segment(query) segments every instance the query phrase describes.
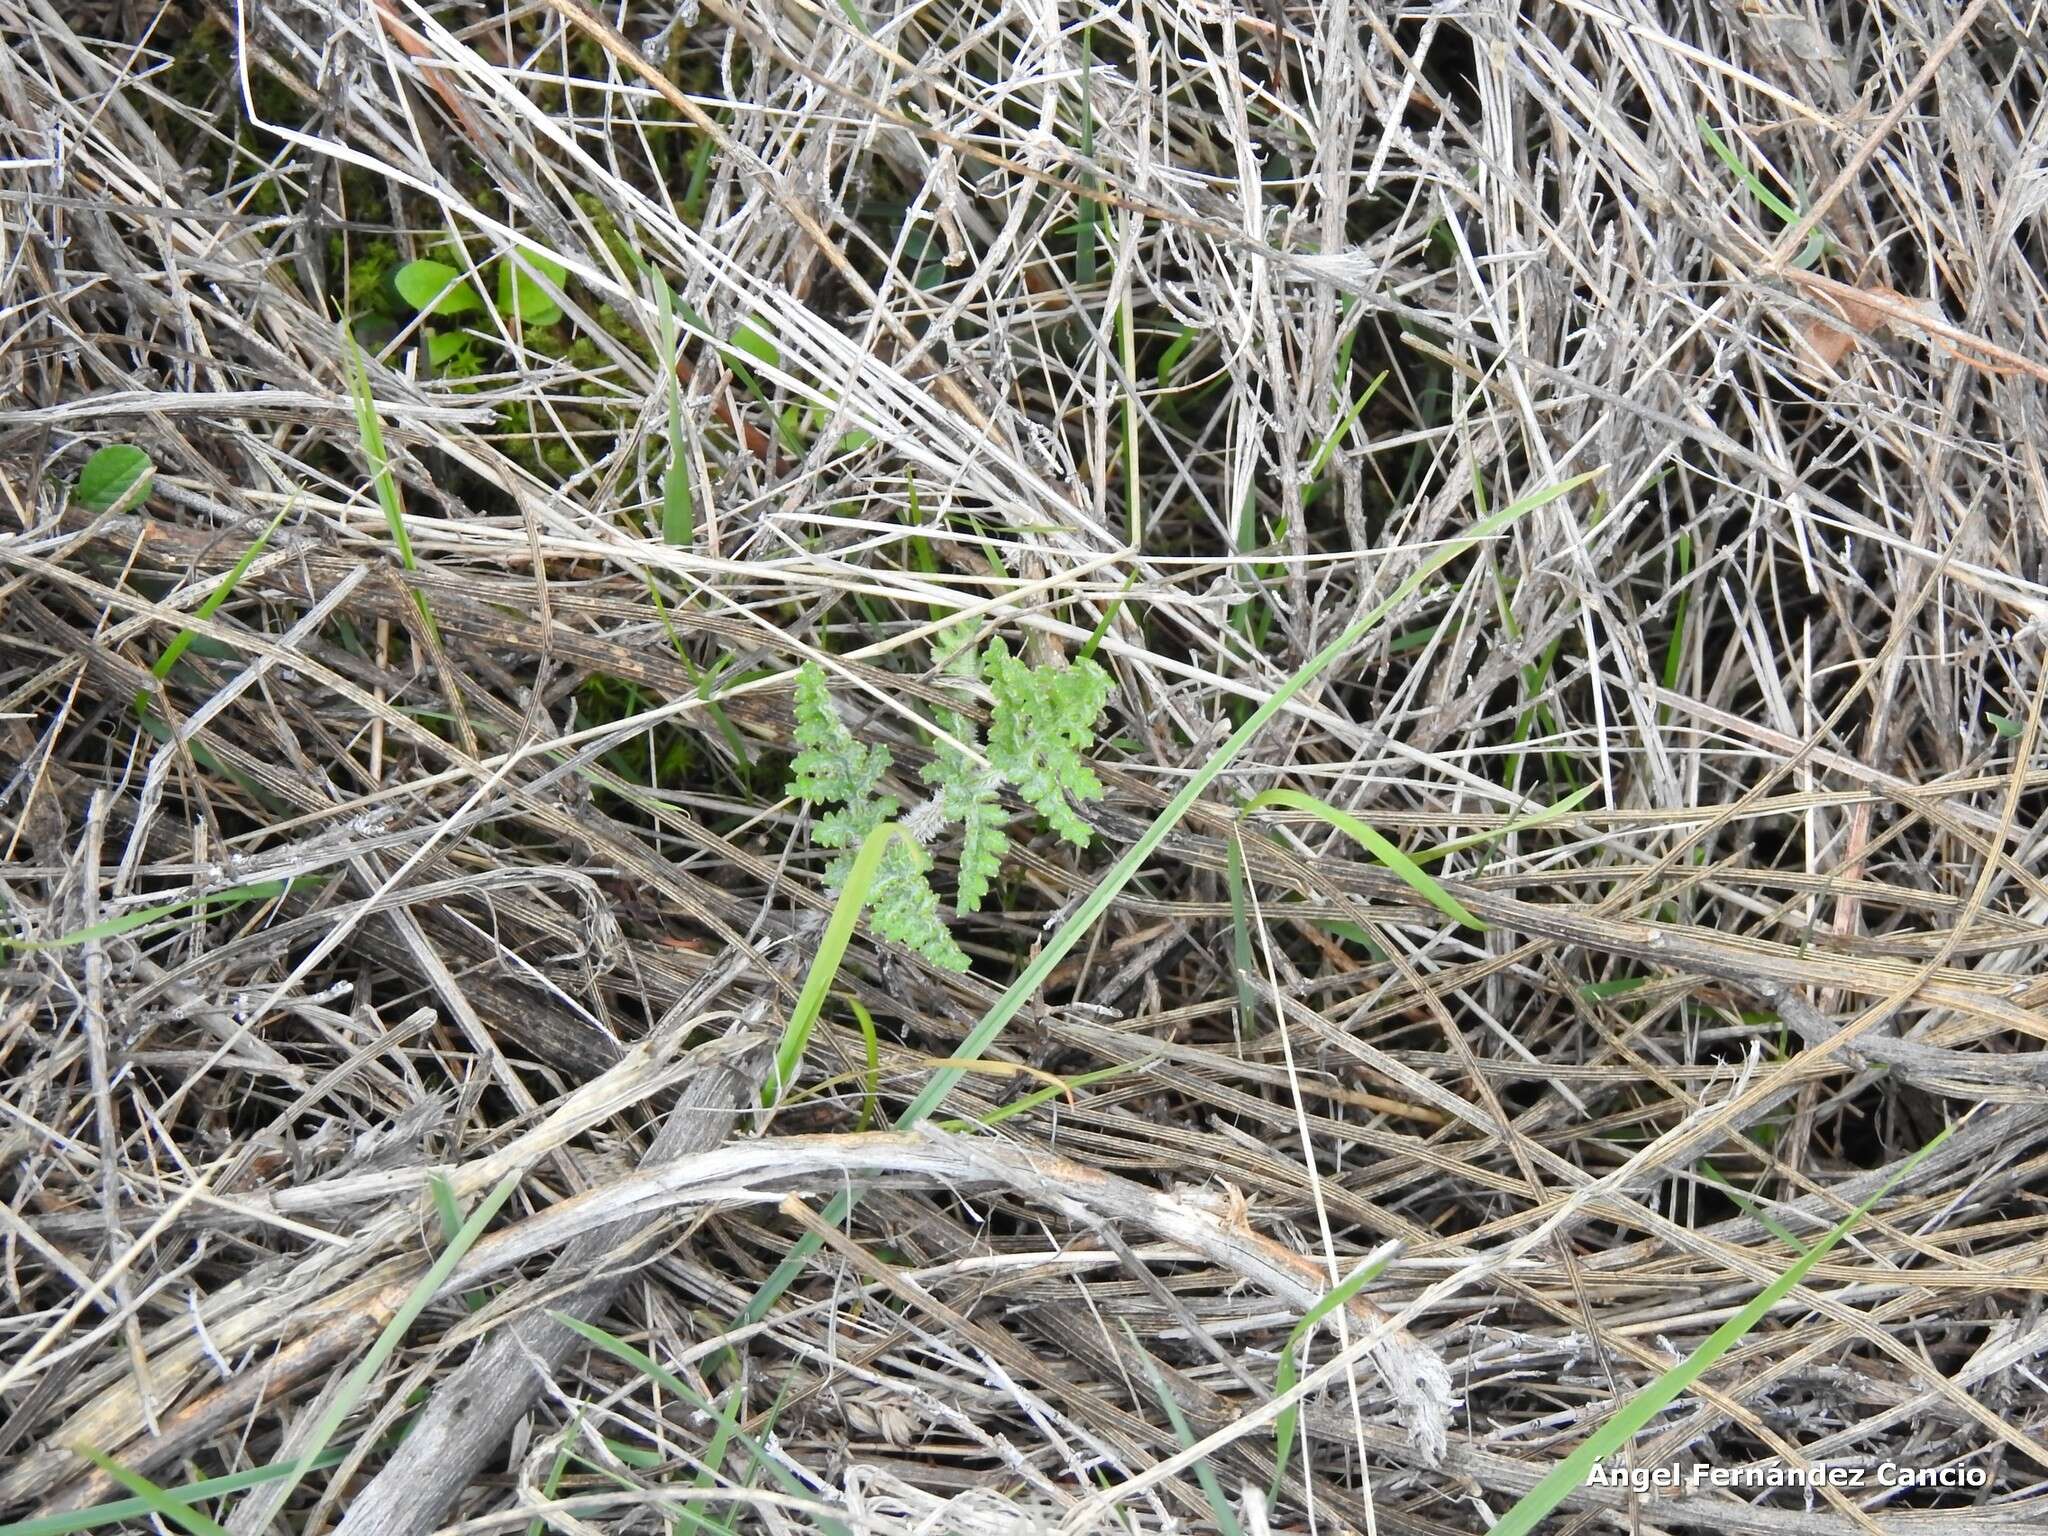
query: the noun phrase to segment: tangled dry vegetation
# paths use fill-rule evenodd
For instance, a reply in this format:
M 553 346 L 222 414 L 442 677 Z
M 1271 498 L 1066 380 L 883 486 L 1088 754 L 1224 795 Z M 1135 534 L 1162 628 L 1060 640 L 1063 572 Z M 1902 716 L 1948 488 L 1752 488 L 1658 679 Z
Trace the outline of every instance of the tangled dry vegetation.
M 2041 876 L 2048 405 L 2048 14 L 2037 0 L 1722 5 L 1676 0 L 1051 4 L 579 0 L 0 0 L 0 614 L 0 1513 L 19 1531 L 776 1531 L 1487 1531 L 1546 1477 L 1570 1485 L 1541 1528 L 1927 1534 L 2047 1529 L 2048 893 Z M 963 973 L 858 927 L 809 1034 L 792 1033 L 835 906 L 818 812 L 789 793 L 795 681 L 807 661 L 914 831 Z M 1048 678 L 1092 655 L 1113 687 L 1065 838 L 1007 787 L 984 821 L 1008 833 L 979 911 L 953 912 L 964 846 L 926 803 L 925 765 L 972 777 L 996 701 L 951 655 L 996 639 Z M 1960 1488 L 1624 1489 L 1583 1482 L 1569 1453 L 1643 1418 L 1618 1465 L 1946 1468 Z M 1763 1294 L 1729 1349 L 1660 1409 L 1650 1388 Z M 78 477 L 110 445 L 147 455 L 108 483 Z

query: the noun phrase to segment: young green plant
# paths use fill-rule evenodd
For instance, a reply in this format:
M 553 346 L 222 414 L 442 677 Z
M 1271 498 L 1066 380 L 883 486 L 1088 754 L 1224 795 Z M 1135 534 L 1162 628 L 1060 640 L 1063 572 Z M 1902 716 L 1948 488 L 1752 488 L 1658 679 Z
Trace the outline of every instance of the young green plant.
M 1070 802 L 1100 800 L 1103 788 L 1086 762 L 1110 687 L 1108 675 L 1093 659 L 1078 658 L 1068 666 L 1027 666 L 994 638 L 981 653 L 978 670 L 994 698 L 984 767 L 953 743 L 974 741 L 973 724 L 956 709 L 939 711 L 946 737 L 921 775 L 933 794 L 902 821 L 907 835 L 892 840 L 876 866 L 870 895 L 875 932 L 914 949 L 942 968 L 964 972 L 969 964 L 939 917 L 939 900 L 927 877 L 933 862 L 924 844 L 949 825 L 962 828 L 955 910 L 962 915 L 978 911 L 1001 872 L 1008 841 L 998 789 L 1006 783 L 1066 841 L 1086 848 L 1091 833 Z M 795 702 L 797 754 L 788 791 L 807 805 L 831 808 L 814 824 L 813 841 L 841 852 L 826 874 L 828 889 L 842 889 L 855 867 L 854 849 L 898 815 L 900 801 L 881 787 L 894 760 L 886 747 L 863 745 L 848 729 L 832 701 L 824 670 L 812 661 L 798 672 Z M 962 677 L 974 660 L 963 649 L 944 670 Z
M 1064 921 L 1051 932 L 1030 961 L 954 1052 L 955 1062 L 974 1061 L 985 1052 L 1063 960 L 1086 935 L 1217 777 L 1297 694 L 1395 612 L 1441 568 L 1526 515 L 1592 480 L 1601 471 L 1593 470 L 1528 495 L 1478 522 L 1428 555 L 1382 599 L 1352 623 L 1267 698 L 1184 783 L 1158 815 Z M 760 1288 L 742 1316 L 746 1324 L 758 1322 L 801 1273 L 820 1240 L 806 1233 Z M 965 1073 L 958 1065 L 940 1068 L 895 1123 L 898 1130 L 908 1130 L 928 1118 Z M 858 1200 L 858 1192 L 849 1190 L 836 1195 L 819 1218 L 827 1225 L 845 1222 Z

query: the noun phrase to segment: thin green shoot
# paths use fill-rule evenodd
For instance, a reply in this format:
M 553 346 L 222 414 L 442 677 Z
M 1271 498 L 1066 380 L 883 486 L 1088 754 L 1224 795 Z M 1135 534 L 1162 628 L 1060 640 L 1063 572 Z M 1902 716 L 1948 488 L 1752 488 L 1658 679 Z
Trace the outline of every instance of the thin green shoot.
M 1468 621 L 1462 618 L 1449 618 L 1439 624 L 1424 626 L 1393 638 L 1386 644 L 1389 656 L 1404 656 L 1423 650 L 1448 637 L 1454 637 L 1462 631 Z
M 1682 533 L 1675 541 L 1676 576 L 1672 631 L 1667 645 L 1662 672 L 1663 687 L 1668 692 L 1675 692 L 1683 663 L 1688 607 L 1691 594 L 1687 583 L 1692 567 L 1692 539 L 1690 533 Z M 1670 705 L 1659 705 L 1658 716 L 1660 724 L 1669 719 Z
M 683 221 L 693 228 L 700 226 L 708 187 L 708 171 L 716 140 L 710 135 L 706 134 L 699 138 L 689 157 L 689 172 L 680 209 Z M 717 119 L 721 124 L 727 115 L 722 109 Z
M 1035 996 L 1061 961 L 1086 935 L 1218 776 L 1295 696 L 1395 612 L 1440 569 L 1533 511 L 1566 495 L 1602 472 L 1596 469 L 1530 494 L 1438 547 L 1378 603 L 1350 625 L 1271 694 L 1184 783 L 1145 831 L 1099 880 L 1072 913 L 1047 938 L 1035 955 L 954 1052 L 955 1061 L 975 1061 L 990 1047 L 1020 1010 Z M 758 1322 L 797 1277 L 819 1245 L 815 1234 L 806 1233 L 753 1297 L 743 1317 L 747 1324 Z M 906 1131 L 928 1118 L 965 1073 L 956 1065 L 938 1070 L 894 1124 Z M 841 1191 L 820 1216 L 827 1226 L 842 1223 L 858 1201 L 853 1191 Z
M 1760 179 L 1730 147 L 1703 114 L 1696 117 L 1697 127 L 1713 151 L 1759 202 L 1789 226 L 1796 225 L 1803 215 Z M 1816 230 L 1810 235 L 1804 248 L 1792 265 L 1802 269 L 1812 266 L 1829 246 L 1828 238 Z
M 1074 1100 L 1074 1090 L 1141 1070 L 1151 1063 L 1147 1061 L 1118 1064 L 1067 1077 L 1061 1083 L 1033 1090 L 982 1115 L 968 1118 L 951 1118 L 934 1122 L 940 1129 L 955 1133 L 976 1129 L 988 1129 L 1057 1099 Z
M 1135 292 L 1127 291 L 1119 307 L 1118 320 L 1122 373 L 1124 384 L 1123 421 L 1124 426 L 1123 459 L 1127 512 L 1127 543 L 1133 552 L 1142 550 L 1143 531 L 1140 480 L 1137 378 L 1134 333 Z M 1137 216 L 1127 211 L 1125 249 L 1131 249 L 1137 233 L 1130 226 Z
M 193 908 L 229 907 L 279 898 L 298 884 L 317 884 L 319 877 L 301 877 L 297 880 L 279 880 L 259 882 L 122 913 L 54 938 L 40 940 L 0 939 L 0 952 L 42 953 L 64 949 L 128 934 L 165 918 L 182 914 Z
M 721 1467 L 729 1445 L 739 1432 L 739 1419 L 745 1400 L 744 1388 L 736 1385 L 729 1394 L 727 1403 L 720 1409 L 713 1439 L 703 1458 L 704 1465 L 694 1483 L 700 1489 L 713 1487 L 717 1469 Z M 775 1424 L 789 1399 L 793 1378 L 785 1377 L 765 1416 L 761 1435 L 763 1439 L 772 1436 Z M 683 1510 L 673 1529 L 679 1535 L 686 1528 L 703 1527 L 732 1536 L 734 1520 L 716 1522 Z M 749 1457 L 748 1484 L 763 1467 L 762 1453 L 750 1440 L 747 1446 Z
M 91 1446 L 81 1444 L 73 1448 L 79 1455 L 90 1461 L 145 1505 L 149 1513 L 169 1522 L 196 1536 L 229 1536 L 220 1524 L 145 1476 L 122 1465 Z
M 681 388 L 677 370 L 679 346 L 672 293 L 659 271 L 650 270 L 658 301 L 661 351 L 658 360 L 664 379 L 668 418 L 668 456 L 662 479 L 663 509 L 662 526 L 664 542 L 673 546 L 688 546 L 694 542 L 694 505 L 690 487 L 688 445 L 684 424 Z
M 554 1502 L 572 1454 L 572 1447 L 582 1425 L 582 1413 L 579 1407 L 555 1452 L 549 1468 L 541 1483 L 541 1497 L 544 1502 Z M 548 1522 L 537 1516 L 527 1527 L 526 1536 L 542 1536 Z
M 1233 963 L 1232 969 L 1237 997 L 1240 1028 L 1244 1037 L 1256 1034 L 1257 994 L 1252 980 L 1255 970 L 1246 893 L 1246 879 L 1241 838 L 1237 827 L 1233 825 L 1227 847 L 1227 884 L 1232 924 Z
M 1335 381 L 1349 380 L 1352 360 L 1360 327 L 1346 323 L 1356 302 L 1356 296 L 1348 292 L 1338 294 L 1338 324 L 1343 333 L 1337 349 L 1335 366 L 1332 372 L 1332 406 L 1342 404 L 1342 393 Z
M 1701 1164 L 1702 1175 L 1709 1181 L 1717 1185 L 1744 1214 L 1755 1220 L 1795 1254 L 1803 1253 L 1806 1247 L 1766 1210 L 1730 1181 L 1711 1161 L 1703 1160 Z
M 701 1531 L 732 1536 L 734 1525 L 732 1519 L 720 1520 L 699 1513 L 690 1506 L 662 1499 L 657 1506 L 674 1516 L 671 1531 L 678 1536 L 685 1532 Z M 557 1465 L 564 1468 L 571 1459 L 627 1491 L 643 1494 L 662 1491 L 648 1489 L 622 1474 L 614 1464 L 577 1452 L 567 1440 L 557 1455 Z M 670 1458 L 659 1453 L 606 1436 L 599 1436 L 603 1446 L 617 1462 L 644 1473 L 665 1466 Z M 722 1465 L 726 1447 L 715 1433 L 713 1444 L 700 1459 L 701 1467 L 691 1486 L 700 1491 L 716 1487 L 716 1468 Z M 737 1417 L 743 1404 L 737 1390 L 729 1403 L 718 1411 L 719 1428 L 737 1430 Z M 766 1416 L 770 1430 L 788 1395 L 787 1383 Z M 759 1452 L 749 1449 L 751 1467 L 758 1470 L 762 1463 Z M 533 1526 L 544 1528 L 546 1523 L 537 1519 Z
M 443 1243 L 451 1243 L 460 1235 L 464 1218 L 458 1201 L 451 1186 L 445 1176 L 436 1171 L 429 1179 L 429 1190 L 441 1223 Z M 472 1292 L 464 1294 L 462 1301 L 467 1310 L 475 1312 L 488 1303 L 488 1294 L 484 1292 Z
M 1313 925 L 1362 949 L 1377 963 L 1386 963 L 1386 957 L 1383 951 L 1360 924 L 1344 920 L 1317 917 L 1308 919 Z
M 1584 983 L 1574 989 L 1577 996 L 1588 1001 L 1606 1001 L 1618 997 L 1625 997 L 1649 984 L 1651 978 L 1643 976 L 1628 976 Z
M 667 606 L 651 571 L 643 573 L 654 608 L 681 666 L 690 678 L 699 699 L 706 707 L 716 727 L 743 769 L 751 769 L 752 761 L 743 738 L 718 700 L 710 693 L 728 659 L 724 658 L 708 670 L 700 671 L 688 653 L 669 615 Z
M 1168 1418 L 1177 1440 L 1183 1450 L 1195 1445 L 1196 1439 L 1181 1409 L 1157 1364 L 1139 1343 L 1129 1324 L 1119 1321 L 1134 1350 L 1138 1351 L 1145 1370 Z M 1235 1514 L 1208 1462 L 1205 1458 L 1195 1464 L 1194 1471 L 1209 1506 L 1217 1528 L 1225 1536 L 1243 1536 Z
M 857 999 L 848 994 L 844 999 L 854 1014 L 863 1039 L 865 1063 L 864 1093 L 860 1114 L 855 1128 L 856 1132 L 865 1132 L 870 1126 L 878 1108 L 880 1085 L 880 1059 L 878 1030 L 871 1012 Z
M 1721 1325 L 1687 1357 L 1625 1403 L 1494 1524 L 1487 1536 L 1526 1536 L 1583 1483 L 1599 1463 L 1617 1453 L 1746 1336 L 1881 1199 L 1950 1136 L 1956 1125 L 1949 1125 L 1903 1163 L 1892 1176 L 1813 1245 L 1801 1251 L 1793 1263 L 1744 1308 Z
M 1538 697 L 1547 685 L 1565 638 L 1561 634 L 1552 640 L 1538 661 L 1522 669 L 1524 688 L 1533 701 L 1518 715 L 1511 740 L 1518 747 L 1529 739 L 1539 725 L 1546 735 L 1556 734 L 1555 722 L 1548 705 Z M 1525 753 L 1515 750 L 1504 759 L 1503 782 L 1511 790 L 1516 790 Z M 1575 782 L 1568 765 L 1560 761 L 1557 754 L 1545 752 L 1546 775 L 1554 781 L 1560 779 L 1569 785 Z
M 0 1536 L 70 1536 L 104 1526 L 131 1523 L 151 1515 L 154 1507 L 142 1497 L 134 1496 L 0 1526 Z M 296 1463 L 279 1461 L 162 1490 L 168 1497 L 188 1506 L 280 1480 L 292 1473 Z M 352 1444 L 328 1448 L 317 1464 L 318 1470 L 338 1464 L 356 1451 Z
M 1273 563 L 1248 562 L 1252 583 L 1262 589 L 1258 597 L 1248 597 L 1232 606 L 1228 615 L 1229 625 L 1244 637 L 1253 651 L 1263 653 L 1273 620 L 1273 607 L 1270 599 L 1263 595 L 1263 586 L 1279 575 L 1282 568 Z M 1249 556 L 1258 545 L 1256 487 L 1247 487 L 1239 520 L 1236 543 L 1239 556 Z M 1233 700 L 1231 704 L 1233 719 L 1240 721 L 1244 712 L 1242 700 Z M 1270 541 L 1277 544 L 1285 528 L 1277 526 L 1271 530 Z
M 766 391 L 748 364 L 749 356 L 758 361 L 770 361 L 780 366 L 780 351 L 771 340 L 750 325 L 742 325 L 731 340 L 719 339 L 699 312 L 679 295 L 672 294 L 675 312 L 681 324 L 714 349 L 726 367 L 774 421 L 784 447 L 790 452 L 801 454 L 804 445 L 787 413 L 776 413 Z M 772 358 L 763 358 L 759 351 L 749 352 L 748 345 L 773 352 Z
M 1511 740 L 1517 746 L 1528 739 L 1534 727 L 1540 725 L 1547 735 L 1557 731 L 1548 705 L 1534 701 L 1518 714 Z M 1535 700 L 1542 690 L 1558 654 L 1563 639 L 1561 635 L 1552 641 L 1540 662 L 1523 668 L 1524 690 Z M 1496 609 L 1510 642 L 1519 642 L 1522 632 L 1509 605 L 1506 585 L 1495 572 Z M 1512 751 L 1504 761 L 1503 782 L 1511 791 L 1517 788 L 1524 754 Z M 1483 478 L 1475 465 L 1473 476 L 1475 504 L 1483 515 L 1487 507 L 1487 495 Z M 1567 766 L 1563 774 L 1566 783 L 1573 782 Z M 1546 755 L 1546 760 L 1554 764 L 1555 759 Z
M 693 1410 L 719 1419 L 722 1411 L 647 1354 L 595 1324 L 551 1308 L 549 1316 L 602 1351 L 628 1365 Z M 776 1457 L 769 1455 L 759 1441 L 734 1424 L 726 1439 L 738 1442 L 787 1494 L 800 1499 L 813 1500 L 816 1493 L 797 1479 Z M 845 1524 L 822 1514 L 816 1514 L 817 1525 L 831 1536 L 852 1536 Z
M 1172 375 L 1182 359 L 1192 348 L 1198 335 L 1192 326 L 1181 325 L 1174 339 L 1163 351 L 1155 364 L 1155 379 L 1158 393 L 1164 397 L 1176 393 L 1171 383 Z
M 270 524 L 261 531 L 232 567 L 195 610 L 194 617 L 201 622 L 209 619 L 226 602 L 292 508 L 294 501 L 289 501 Z M 196 638 L 196 631 L 189 627 L 181 630 L 152 666 L 152 675 L 159 680 L 167 677 L 179 659 Z M 146 703 L 146 694 L 138 694 L 138 704 Z
M 463 1219 L 459 1204 L 445 1176 L 437 1172 L 429 1178 L 429 1191 L 442 1226 L 442 1237 L 444 1244 L 453 1240 L 461 1230 Z
M 1530 815 L 1518 818 L 1500 827 L 1476 833 L 1441 844 L 1413 855 L 1415 863 L 1422 864 L 1437 861 L 1453 853 L 1489 844 L 1514 834 L 1534 828 L 1567 815 L 1596 791 L 1601 786 L 1596 782 L 1577 789 L 1568 795 Z
M 1308 467 L 1305 478 L 1311 482 L 1319 480 L 1337 446 L 1344 436 L 1354 425 L 1389 376 L 1389 370 L 1382 370 L 1368 384 L 1319 446 Z
M 712 1439 L 702 1458 L 702 1468 L 693 1482 L 699 1490 L 713 1487 L 731 1445 L 740 1435 L 740 1419 L 746 1396 L 743 1384 L 735 1383 L 718 1412 Z M 683 1530 L 700 1528 L 733 1536 L 734 1520 L 714 1521 L 683 1509 L 673 1529 L 679 1536 Z M 765 1416 L 761 1437 L 772 1436 L 774 1426 L 787 1401 L 793 1383 L 785 1377 Z M 750 1438 L 746 1443 L 749 1456 L 748 1484 L 762 1468 L 762 1452 Z
M 1095 282 L 1097 273 L 1096 230 L 1099 208 L 1095 198 L 1082 197 L 1079 205 L 1076 254 L 1076 277 L 1081 286 L 1090 286 Z M 1081 33 L 1081 117 L 1080 148 L 1082 159 L 1092 164 L 1094 156 L 1094 125 L 1092 113 L 1092 76 L 1093 62 L 1092 27 L 1083 26 Z M 1082 186 L 1092 189 L 1094 184 L 1093 172 L 1083 171 L 1078 178 Z
M 1080 660 L 1092 660 L 1115 617 L 1124 602 L 1124 596 L 1139 579 L 1138 573 L 1134 571 L 1126 579 L 1119 591 L 1118 596 L 1109 603 L 1078 654 Z
M 417 572 L 418 566 L 407 527 L 401 493 L 390 462 L 362 354 L 345 325 L 343 330 L 350 391 L 364 448 L 371 466 L 373 485 L 401 566 L 408 572 Z M 436 633 L 425 593 L 415 590 L 413 596 L 430 633 Z
M 724 1402 L 716 1407 L 713 1433 L 701 1459 L 702 1464 L 693 1485 L 701 1489 L 714 1487 L 733 1440 L 739 1431 L 739 1419 L 746 1393 L 743 1379 L 726 1393 Z M 677 1524 L 678 1530 L 685 1526 L 729 1533 L 732 1525 L 708 1520 L 686 1511 Z
M 773 1107 L 792 1081 L 889 846 L 898 838 L 913 847 L 917 846 L 899 822 L 888 822 L 874 829 L 863 841 L 839 894 L 806 975 L 805 983 L 778 1043 L 771 1078 L 762 1091 L 763 1107 Z
M 1273 788 L 1255 796 L 1245 807 L 1245 815 L 1274 806 L 1310 813 L 1360 844 L 1364 849 L 1424 899 L 1455 922 L 1481 932 L 1486 927 L 1406 853 L 1364 821 L 1313 796 L 1287 788 Z
M 358 1365 L 350 1373 L 314 1425 L 304 1448 L 287 1478 L 284 1493 L 274 1496 L 274 1507 L 281 1507 L 303 1475 L 315 1468 L 330 1439 L 368 1391 L 374 1379 L 469 1248 L 474 1244 L 520 1181 L 523 1172 L 516 1170 L 508 1174 L 486 1195 L 405 1298 Z
M 1361 1290 L 1384 1269 L 1398 1251 L 1398 1244 L 1389 1243 L 1362 1259 L 1352 1272 L 1309 1309 L 1291 1332 L 1282 1352 L 1280 1364 L 1276 1374 L 1274 1396 L 1283 1396 L 1292 1390 L 1298 1380 L 1297 1351 L 1317 1326 L 1339 1309 L 1348 1306 Z M 1298 1405 L 1290 1405 L 1275 1420 L 1276 1467 L 1268 1495 L 1269 1502 L 1276 1501 L 1287 1471 L 1298 1421 Z

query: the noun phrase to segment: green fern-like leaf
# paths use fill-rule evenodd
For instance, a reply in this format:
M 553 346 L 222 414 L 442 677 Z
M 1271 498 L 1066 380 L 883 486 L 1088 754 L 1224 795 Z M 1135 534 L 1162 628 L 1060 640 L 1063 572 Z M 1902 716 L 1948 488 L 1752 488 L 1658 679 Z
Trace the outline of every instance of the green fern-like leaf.
M 894 815 L 898 802 L 877 789 L 893 761 L 887 747 L 867 747 L 856 740 L 844 725 L 832 703 L 824 671 L 814 662 L 807 662 L 799 669 L 795 693 L 795 738 L 801 750 L 793 760 L 789 793 L 813 805 L 841 802 L 853 808 L 872 801 L 887 806 L 869 827 Z
M 998 776 L 978 766 L 956 749 L 942 744 L 934 761 L 923 769 L 921 776 L 938 790 L 941 819 L 963 826 L 963 838 L 958 860 L 956 911 L 962 914 L 978 911 L 999 871 L 1009 844 L 1003 829 L 1008 818 L 997 797 Z M 957 739 L 972 740 L 971 723 L 950 711 L 943 711 L 940 723 Z
M 950 936 L 939 911 L 939 897 L 926 878 L 931 858 L 913 843 L 898 838 L 883 857 L 871 897 L 872 904 L 870 920 L 876 933 L 914 949 L 938 967 L 964 973 L 971 963 Z
M 982 657 L 982 670 L 995 698 L 987 752 L 994 769 L 1066 840 L 1085 848 L 1091 831 L 1069 805 L 1067 796 L 1082 802 L 1101 800 L 1104 789 L 1081 755 L 1094 749 L 1095 731 L 1111 685 L 1107 673 L 1091 659 L 1082 658 L 1065 667 L 1029 667 L 1011 656 L 1001 639 L 991 639 Z
M 943 742 L 922 775 L 935 793 L 908 821 L 916 837 L 895 842 L 883 859 L 868 899 L 873 932 L 914 949 L 939 967 L 964 972 L 970 964 L 947 930 L 928 876 L 933 861 L 922 845 L 940 826 L 960 825 L 956 911 L 978 912 L 1000 874 L 1009 843 L 998 788 L 1007 781 L 1064 839 L 1086 847 L 1091 833 L 1069 802 L 1102 799 L 1103 789 L 1086 762 L 1111 684 L 1103 669 L 1086 657 L 1066 667 L 1028 667 L 992 639 L 978 661 L 995 700 L 984 768 L 969 753 Z M 875 829 L 898 818 L 899 800 L 881 788 L 893 761 L 886 748 L 859 743 L 837 714 L 822 667 L 807 662 L 798 672 L 795 694 L 797 756 L 792 761 L 789 793 L 825 811 L 813 824 L 813 842 L 840 854 L 825 874 L 830 889 L 841 889 L 860 845 Z M 976 739 L 971 721 L 947 709 L 939 714 L 946 735 L 969 744 Z M 970 677 L 971 654 L 960 648 L 942 668 L 949 676 Z
M 893 760 L 886 747 L 867 747 L 852 736 L 833 705 L 824 671 L 816 663 L 806 663 L 798 672 L 795 694 L 796 740 L 800 750 L 791 763 L 790 793 L 810 805 L 835 807 L 816 819 L 811 836 L 818 846 L 840 851 L 824 877 L 829 890 L 842 888 L 860 846 L 871 832 L 896 817 L 900 802 L 879 788 Z M 939 912 L 939 898 L 927 879 L 930 857 L 912 843 L 897 838 L 883 858 L 868 898 L 871 925 L 877 934 L 915 949 L 937 966 L 964 973 L 970 962 L 948 934 Z

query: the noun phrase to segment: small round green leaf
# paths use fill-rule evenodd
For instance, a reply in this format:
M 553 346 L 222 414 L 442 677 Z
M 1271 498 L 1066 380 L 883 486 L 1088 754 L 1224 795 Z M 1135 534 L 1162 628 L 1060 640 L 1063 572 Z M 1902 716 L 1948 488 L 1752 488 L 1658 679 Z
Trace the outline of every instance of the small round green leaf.
M 499 311 L 502 316 L 516 315 L 524 323 L 530 325 L 550 325 L 562 318 L 562 310 L 544 288 L 508 257 L 499 262 L 497 282 Z M 531 253 L 522 253 L 521 261 L 560 288 L 566 280 L 567 270 L 563 264 Z
M 111 444 L 96 451 L 82 468 L 75 489 L 76 499 L 90 510 L 101 512 L 137 504 L 147 496 L 154 477 L 154 467 L 144 450 L 126 444 Z
M 435 376 L 446 378 L 468 378 L 483 372 L 483 364 L 473 344 L 473 338 L 465 332 L 430 332 L 426 338 L 427 355 Z
M 451 317 L 482 309 L 482 299 L 454 267 L 435 260 L 422 259 L 406 263 L 393 274 L 393 285 L 400 297 L 416 311 Z

